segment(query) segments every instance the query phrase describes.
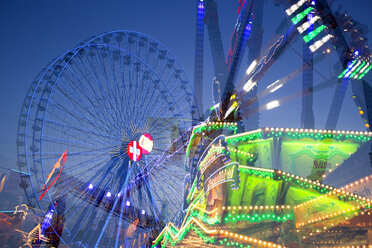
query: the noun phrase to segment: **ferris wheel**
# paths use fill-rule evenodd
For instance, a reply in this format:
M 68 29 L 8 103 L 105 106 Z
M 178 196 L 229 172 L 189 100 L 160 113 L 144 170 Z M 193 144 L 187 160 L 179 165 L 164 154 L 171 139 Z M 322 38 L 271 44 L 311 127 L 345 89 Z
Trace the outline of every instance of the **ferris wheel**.
M 133 239 L 145 241 L 149 238 L 151 230 L 171 220 L 181 208 L 184 167 L 185 135 L 191 126 L 193 118 L 199 114 L 192 88 L 181 66 L 171 52 L 156 40 L 143 34 L 131 31 L 116 31 L 102 34 L 91 38 L 56 58 L 44 68 L 32 83 L 23 104 L 19 121 L 17 140 L 18 156 L 18 165 L 23 172 L 22 183 L 29 204 L 40 209 L 45 217 L 44 231 L 58 242 L 86 247 L 101 246 L 120 247 Z

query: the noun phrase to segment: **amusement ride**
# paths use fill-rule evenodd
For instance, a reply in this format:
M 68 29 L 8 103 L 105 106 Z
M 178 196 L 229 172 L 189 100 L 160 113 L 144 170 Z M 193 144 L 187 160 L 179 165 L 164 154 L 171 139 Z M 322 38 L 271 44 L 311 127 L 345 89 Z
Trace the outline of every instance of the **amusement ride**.
M 41 245 L 75 247 L 365 247 L 372 245 L 371 197 L 368 186 L 372 178 L 371 157 L 372 89 L 365 77 L 372 66 L 365 27 L 340 10 L 336 10 L 334 1 L 320 0 L 272 0 L 283 16 L 267 44 L 263 44 L 263 24 L 265 1 L 253 0 L 238 0 L 237 17 L 228 52 L 224 51 L 215 0 L 196 0 L 196 27 L 194 76 L 192 85 L 174 54 L 153 38 L 137 32 L 125 30 L 104 33 L 90 38 L 50 62 L 34 79 L 23 102 L 19 119 L 17 137 L 18 164 L 27 205 L 43 220 L 39 227 L 41 237 L 30 241 L 33 248 Z M 259 123 L 261 114 L 297 100 L 301 102 L 300 127 L 262 127 Z M 336 129 L 348 86 L 365 131 L 345 131 Z M 209 38 L 214 72 L 211 88 L 213 104 L 206 112 L 203 106 L 203 72 L 205 27 Z M 325 89 L 335 89 L 329 100 L 327 119 L 323 129 L 315 129 L 314 96 Z M 300 62 L 281 75 L 276 75 L 286 56 L 295 56 Z M 332 75 L 325 76 L 323 72 L 331 53 L 337 58 Z M 303 76 L 301 88 L 290 94 L 284 89 L 296 78 Z M 266 98 L 283 90 L 281 98 L 262 104 Z M 324 82 L 314 84 L 314 77 L 320 77 Z

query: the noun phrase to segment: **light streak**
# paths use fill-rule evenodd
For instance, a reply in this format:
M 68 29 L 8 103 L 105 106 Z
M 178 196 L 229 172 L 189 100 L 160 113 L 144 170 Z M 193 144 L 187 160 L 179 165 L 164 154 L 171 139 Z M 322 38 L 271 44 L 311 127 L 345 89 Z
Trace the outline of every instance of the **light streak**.
M 300 34 L 302 33 L 311 27 L 316 21 L 320 19 L 320 17 L 318 16 L 314 16 L 316 17 L 311 18 L 311 20 L 302 24 L 301 26 L 297 28 L 297 29 Z
M 275 100 L 266 104 L 266 109 L 269 110 L 275 108 L 279 106 L 279 101 L 277 100 Z
M 356 65 L 354 65 L 350 71 L 346 73 L 345 78 L 349 78 L 349 77 L 354 70 L 361 64 L 361 61 L 358 61 Z
M 313 7 L 309 7 L 302 12 L 297 15 L 290 20 L 296 25 L 299 22 L 306 16 L 314 9 Z
M 282 84 L 280 84 L 274 87 L 274 88 L 270 90 L 270 93 L 272 93 L 279 89 L 284 85 Z
M 251 74 L 255 67 L 256 67 L 257 63 L 257 59 L 253 61 L 250 65 L 246 71 L 247 76 L 248 75 Z
M 327 35 L 321 39 L 317 41 L 309 47 L 312 52 L 315 52 L 317 50 L 330 39 L 334 37 L 330 34 Z
M 324 25 L 322 25 L 320 26 L 313 31 L 308 34 L 307 35 L 303 37 L 304 41 L 307 43 L 313 39 L 322 31 L 327 27 Z
M 252 81 L 250 78 L 247 83 L 244 85 L 243 90 L 246 92 L 250 92 L 248 91 L 252 90 L 253 87 L 257 85 L 257 84 L 256 82 L 252 82 Z
M 298 8 L 302 6 L 306 1 L 307 0 L 300 0 L 300 1 L 293 5 L 287 9 L 286 10 L 286 14 L 289 16 L 294 13 L 294 12 L 298 10 Z

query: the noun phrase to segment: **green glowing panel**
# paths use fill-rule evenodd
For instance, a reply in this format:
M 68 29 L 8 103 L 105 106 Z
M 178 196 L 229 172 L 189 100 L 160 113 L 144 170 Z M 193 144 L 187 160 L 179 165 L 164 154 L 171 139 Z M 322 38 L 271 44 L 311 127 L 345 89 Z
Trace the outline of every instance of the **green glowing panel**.
M 294 187 L 290 187 L 286 194 L 285 199 L 285 205 L 297 205 L 308 201 L 321 196 L 321 194 L 315 191 L 307 189 L 298 188 Z
M 241 179 L 240 188 L 237 190 L 229 190 L 227 200 L 227 204 L 232 206 L 247 205 L 275 205 L 276 203 L 278 193 L 279 185 L 281 185 L 281 181 L 275 181 L 270 179 L 264 178 L 248 175 L 244 173 L 245 169 L 241 169 L 240 175 Z
M 281 150 L 281 154 L 282 170 L 288 172 L 313 180 L 322 180 L 325 171 L 333 170 L 340 165 L 352 154 L 356 152 L 359 147 L 359 143 L 348 140 L 342 141 L 336 141 L 333 139 L 325 139 L 321 141 L 315 141 L 309 138 L 304 138 L 297 140 L 292 140 L 287 138 L 283 138 Z
M 297 15 L 290 20 L 296 25 L 299 22 L 313 10 L 313 8 L 312 7 L 308 7 L 307 9 Z
M 348 201 L 344 202 L 333 196 L 334 197 L 326 197 L 318 198 L 310 204 L 306 204 L 302 207 L 296 208 L 294 212 L 295 214 L 296 225 L 303 223 L 308 223 L 308 221 L 321 218 L 325 216 L 339 211 L 343 212 L 345 210 L 351 209 L 356 206 L 357 206 L 357 202 L 353 201 Z M 345 211 L 342 215 L 334 218 L 329 218 L 330 222 L 337 225 L 340 222 L 345 221 L 345 217 L 349 218 L 353 217 L 354 213 L 350 211 Z M 319 222 L 320 225 L 326 225 L 326 223 Z
M 252 158 L 241 154 L 237 155 L 235 153 L 231 155 L 232 160 L 237 162 L 242 165 L 254 166 L 264 168 L 272 168 L 273 162 L 272 153 L 274 150 L 273 138 L 267 138 L 269 139 L 252 141 L 244 143 L 240 143 L 237 148 L 240 151 L 247 152 L 255 156 Z
M 326 28 L 326 26 L 324 25 L 322 25 L 320 26 L 313 31 L 308 34 L 307 35 L 303 37 L 304 41 L 307 43 L 311 40 L 315 38 L 318 34 Z

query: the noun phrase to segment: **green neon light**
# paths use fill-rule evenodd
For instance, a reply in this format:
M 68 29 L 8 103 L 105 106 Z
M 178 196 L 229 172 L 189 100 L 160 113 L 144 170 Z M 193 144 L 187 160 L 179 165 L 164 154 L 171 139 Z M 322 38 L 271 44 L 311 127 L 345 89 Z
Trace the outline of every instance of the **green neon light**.
M 219 244 L 222 245 L 229 247 L 247 248 L 252 248 L 254 247 L 250 245 L 246 245 L 246 246 L 238 242 L 230 241 L 226 238 L 224 239 L 219 241 Z
M 166 233 L 164 238 L 159 240 L 158 242 L 152 245 L 152 247 L 154 247 L 158 245 L 161 240 L 164 240 L 163 246 L 164 245 L 165 247 L 168 241 L 171 245 L 172 246 L 176 245 L 178 242 L 182 241 L 185 237 L 190 231 L 194 231 L 205 243 L 213 243 L 217 240 L 213 237 L 210 237 L 206 234 L 199 228 L 191 224 L 187 227 L 181 232 L 176 240 L 173 240 L 170 236 L 168 232 Z
M 213 125 L 202 125 L 195 128 L 194 129 L 189 140 L 189 142 L 186 151 L 186 157 L 188 157 L 190 152 L 191 148 L 194 144 L 193 144 L 196 138 L 196 134 L 202 133 L 204 131 L 210 131 L 222 129 L 226 129 L 235 133 L 237 132 L 238 128 L 236 125 L 229 124 L 223 123 L 217 123 Z
M 290 20 L 296 25 L 299 22 L 313 10 L 313 7 L 308 7 L 307 9 L 297 15 Z
M 286 221 L 294 219 L 294 218 L 293 214 L 275 215 L 277 214 L 267 214 L 257 215 L 259 214 L 248 215 L 244 214 L 238 215 L 227 214 L 229 215 L 223 219 L 225 223 L 231 222 L 229 223 L 234 223 L 238 221 L 247 221 L 251 223 L 260 223 L 264 221 L 287 222 Z
M 247 168 L 243 166 L 240 166 L 239 169 L 240 171 L 249 175 L 258 176 L 265 178 L 268 178 L 273 179 L 275 175 L 275 173 L 274 172 L 266 171 L 251 169 Z
M 337 77 L 340 78 L 344 77 L 344 76 L 348 70 L 348 68 L 347 68 Z
M 191 211 L 191 212 L 190 216 L 195 217 L 203 222 L 208 224 L 211 225 L 219 224 L 220 222 L 219 218 L 218 217 L 218 216 L 213 217 L 215 218 L 210 218 L 206 215 L 202 215 L 197 211 Z
M 308 189 L 312 189 L 317 191 L 318 193 L 325 194 L 331 191 L 324 187 L 320 187 L 320 186 L 309 183 L 307 183 L 301 180 L 299 180 L 295 178 L 283 176 L 277 178 L 279 179 L 283 178 L 285 182 L 290 182 L 302 188 Z
M 368 72 L 372 67 L 372 63 L 358 78 L 358 79 L 362 79 Z
M 356 60 L 354 60 L 351 65 L 346 68 L 338 77 L 339 78 L 343 78 L 345 75 L 349 70 L 350 69 L 353 67 L 356 62 Z
M 233 156 L 234 153 L 237 157 L 238 155 L 238 158 L 243 159 L 247 159 L 247 161 L 251 162 L 255 160 L 257 155 L 256 153 L 255 156 L 251 157 L 240 153 L 233 150 L 232 150 L 230 151 Z
M 367 142 L 371 140 L 371 137 L 362 135 L 349 134 L 345 134 L 339 133 L 340 134 L 326 133 L 304 132 L 290 132 L 282 131 L 280 132 L 273 131 L 265 133 L 262 132 L 254 133 L 232 138 L 227 137 L 226 140 L 228 144 L 233 144 L 243 142 L 255 141 L 259 139 L 262 139 L 274 137 L 285 137 L 290 138 L 294 140 L 305 138 L 310 138 L 314 140 L 321 140 L 330 138 L 338 141 L 353 140 L 359 142 Z M 371 69 L 372 65 L 368 68 Z
M 304 41 L 307 43 L 314 38 L 322 31 L 327 27 L 324 25 L 322 25 L 320 26 L 313 31 L 308 34 L 307 35 L 303 37 Z
M 350 78 L 353 78 L 362 68 L 365 64 L 364 60 L 361 65 L 351 74 Z

